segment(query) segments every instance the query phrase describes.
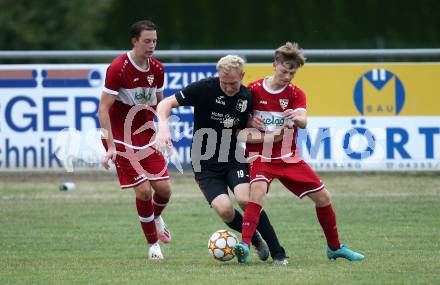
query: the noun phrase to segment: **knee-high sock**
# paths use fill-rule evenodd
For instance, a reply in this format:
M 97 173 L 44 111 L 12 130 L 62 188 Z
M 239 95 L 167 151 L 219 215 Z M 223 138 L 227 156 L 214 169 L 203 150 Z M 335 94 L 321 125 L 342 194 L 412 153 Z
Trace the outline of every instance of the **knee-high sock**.
M 269 248 L 272 258 L 276 254 L 282 251 L 279 241 L 274 229 L 271 224 L 267 215 L 265 211 L 263 210 L 260 214 L 260 219 L 257 228 L 263 238 L 266 242 Z
M 227 223 L 226 224 L 232 229 L 241 233 L 242 233 L 242 230 L 243 218 L 240 212 L 235 209 L 234 208 L 235 214 L 234 213 L 234 218 L 231 222 Z M 252 244 L 257 245 L 257 244 L 259 241 L 256 237 L 255 233 L 252 237 Z
M 141 226 L 146 239 L 149 244 L 153 244 L 157 242 L 158 238 L 156 226 L 154 221 L 153 206 L 151 199 L 146 201 L 136 198 L 136 206 L 140 221 Z
M 252 202 L 248 202 L 243 219 L 242 232 L 242 242 L 247 244 L 250 245 L 251 243 L 251 239 L 255 232 L 260 219 L 260 212 L 262 208 L 261 206 L 257 204 Z
M 316 211 L 319 222 L 323 230 L 329 247 L 334 250 L 340 248 L 340 242 L 338 237 L 338 233 L 336 221 L 336 216 L 331 204 L 327 206 L 323 207 L 316 207 Z
M 161 196 L 155 192 L 153 196 L 153 202 L 154 212 L 154 216 L 156 217 L 160 216 L 163 210 L 164 210 L 168 203 L 170 199 L 171 198 L 166 198 Z

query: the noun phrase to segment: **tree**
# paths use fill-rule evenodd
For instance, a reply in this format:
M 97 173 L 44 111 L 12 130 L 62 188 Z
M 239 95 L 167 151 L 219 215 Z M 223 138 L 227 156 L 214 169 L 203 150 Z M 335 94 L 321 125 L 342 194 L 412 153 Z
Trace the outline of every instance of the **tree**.
M 0 0 L 0 25 L 1 29 L 0 38 L 0 49 L 5 50 L 29 50 L 36 49 L 40 50 L 67 49 L 86 49 L 105 48 L 106 46 L 99 41 L 99 33 L 103 30 L 106 23 L 104 20 L 107 11 L 112 4 L 113 0 L 94 0 L 93 2 L 85 0 L 74 0 L 70 1 L 66 0 L 55 1 L 47 0 L 32 1 L 18 0 Z

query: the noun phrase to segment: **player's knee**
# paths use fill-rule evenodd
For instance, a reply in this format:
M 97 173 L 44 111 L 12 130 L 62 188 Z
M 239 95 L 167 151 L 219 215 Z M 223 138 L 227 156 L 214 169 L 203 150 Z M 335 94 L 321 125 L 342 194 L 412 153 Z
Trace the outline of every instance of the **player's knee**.
M 233 207 L 223 207 L 225 208 L 220 208 L 217 212 L 219 216 L 220 216 L 223 221 L 228 222 L 232 221 L 234 217 L 235 211 Z
M 136 191 L 136 198 L 142 200 L 146 201 L 151 199 L 152 197 L 151 193 L 146 191 Z
M 245 209 L 249 200 L 249 190 L 250 192 L 249 184 L 247 183 L 243 183 L 238 185 L 234 188 L 234 192 L 235 198 L 240 207 L 240 208 Z
M 249 200 L 248 197 L 236 197 L 236 200 L 241 209 L 245 209 L 247 205 Z
M 211 205 L 213 208 L 221 218 L 224 222 L 229 222 L 233 220 L 235 211 L 229 197 L 221 195 L 216 198 L 213 201 Z
M 151 189 L 150 189 L 149 185 L 146 185 L 142 184 L 134 188 L 136 194 L 136 198 L 143 200 L 150 200 L 152 197 Z
M 255 185 L 253 183 L 252 185 L 250 193 L 250 198 L 249 200 L 255 203 L 261 204 L 263 201 L 266 195 L 267 189 L 267 185 L 264 183 L 259 183 Z
M 168 200 L 171 196 L 171 189 L 167 189 L 166 191 L 159 191 L 157 192 L 160 196 L 164 198 L 168 198 Z
M 241 207 L 239 208 L 245 209 L 248 203 L 249 199 L 249 188 L 247 188 L 247 191 L 240 191 L 242 192 L 235 191 L 235 198 L 237 202 L 237 204 Z
M 315 203 L 317 207 L 324 207 L 330 205 L 328 204 L 332 204 L 331 203 L 330 199 L 326 199 L 324 198 L 319 200 Z
M 152 184 L 153 188 L 157 194 L 164 198 L 170 198 L 172 192 L 170 183 L 167 181 L 163 181 L 161 182 L 156 184 Z
M 319 207 L 324 207 L 330 204 L 331 204 L 331 200 L 329 192 L 324 188 L 324 189 L 316 193 L 316 194 L 313 200 L 314 201 L 316 206 Z

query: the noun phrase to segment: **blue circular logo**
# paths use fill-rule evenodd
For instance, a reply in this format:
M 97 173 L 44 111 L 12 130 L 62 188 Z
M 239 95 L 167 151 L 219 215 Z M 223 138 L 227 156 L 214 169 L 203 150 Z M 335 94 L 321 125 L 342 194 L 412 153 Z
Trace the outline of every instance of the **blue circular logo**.
M 385 116 L 398 115 L 402 110 L 405 100 L 405 92 L 404 87 L 400 79 L 393 73 L 384 69 L 373 69 L 362 75 L 355 84 L 354 93 L 354 102 L 356 107 L 360 114 L 364 115 L 381 116 Z

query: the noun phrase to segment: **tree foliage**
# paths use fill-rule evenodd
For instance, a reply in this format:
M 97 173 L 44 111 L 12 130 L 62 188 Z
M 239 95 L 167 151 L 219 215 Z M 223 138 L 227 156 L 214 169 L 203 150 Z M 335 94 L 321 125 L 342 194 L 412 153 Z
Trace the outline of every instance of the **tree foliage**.
M 0 0 L 0 49 L 25 50 L 82 49 L 89 49 L 105 47 L 105 44 L 98 41 L 98 34 L 104 29 L 105 23 L 104 19 L 108 12 L 112 1 L 100 0 L 91 1 L 83 0 L 62 0 L 58 1 L 44 0 L 33 1 L 19 0 Z
M 363 1 L 341 0 L 310 0 L 306 1 L 290 0 L 274 0 L 270 1 L 256 0 L 224 0 L 220 1 L 192 0 L 183 1 L 175 0 L 152 1 L 126 0 L 69 0 L 50 1 L 0 0 L 0 50 L 41 49 L 129 49 L 129 27 L 133 22 L 143 19 L 150 19 L 159 25 L 159 49 L 275 48 L 287 41 L 297 41 L 305 48 L 389 48 L 440 47 L 440 12 L 440 1 L 432 0 L 420 0 L 416 3 L 409 0 L 390 0 L 386 1 L 374 0 Z

